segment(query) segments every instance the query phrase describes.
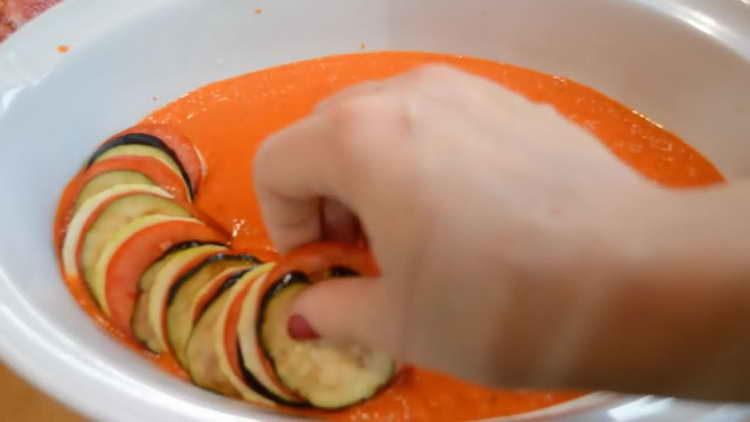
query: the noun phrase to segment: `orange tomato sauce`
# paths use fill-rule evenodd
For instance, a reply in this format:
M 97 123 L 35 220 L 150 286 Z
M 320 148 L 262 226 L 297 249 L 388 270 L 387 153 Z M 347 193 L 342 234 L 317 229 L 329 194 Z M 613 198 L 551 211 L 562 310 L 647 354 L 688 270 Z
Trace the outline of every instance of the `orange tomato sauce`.
M 377 52 L 329 57 L 300 62 L 251 73 L 211 84 L 194 91 L 146 117 L 143 122 L 173 125 L 194 142 L 205 158 L 208 172 L 196 198 L 196 207 L 233 235 L 233 249 L 254 251 L 267 260 L 275 255 L 263 226 L 253 190 L 251 164 L 254 153 L 266 137 L 310 113 L 318 102 L 337 91 L 362 81 L 387 78 L 423 64 L 439 62 L 450 64 L 493 80 L 535 101 L 550 104 L 566 117 L 590 131 L 618 157 L 648 178 L 669 187 L 702 186 L 722 182 L 723 178 L 717 169 L 696 151 L 677 137 L 638 113 L 589 88 L 564 78 L 544 74 L 510 65 L 472 58 L 413 52 Z M 581 392 L 545 392 L 497 390 L 474 385 L 426 369 L 410 367 L 399 374 L 391 386 L 369 401 L 343 411 L 309 413 L 315 416 L 337 421 L 394 420 L 457 421 L 521 413 L 553 405 L 581 396 Z M 97 309 L 80 280 L 67 280 L 71 290 L 78 301 L 96 320 L 116 336 L 136 349 L 141 349 L 113 329 Z M 184 377 L 177 364 L 170 357 L 155 357 L 143 352 L 165 369 Z

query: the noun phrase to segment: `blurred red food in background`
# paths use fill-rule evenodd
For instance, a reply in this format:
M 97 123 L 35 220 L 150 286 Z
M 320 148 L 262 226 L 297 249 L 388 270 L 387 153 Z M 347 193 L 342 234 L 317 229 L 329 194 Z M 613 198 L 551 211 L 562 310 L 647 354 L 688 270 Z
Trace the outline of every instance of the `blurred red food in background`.
M 0 41 L 2 41 L 14 31 L 28 21 L 61 0 L 0 0 Z

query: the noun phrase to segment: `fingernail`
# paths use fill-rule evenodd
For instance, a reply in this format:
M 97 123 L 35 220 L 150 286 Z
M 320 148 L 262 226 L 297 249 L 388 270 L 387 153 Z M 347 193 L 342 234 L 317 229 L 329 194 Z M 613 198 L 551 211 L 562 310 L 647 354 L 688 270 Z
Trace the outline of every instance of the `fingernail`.
M 313 340 L 319 338 L 318 333 L 312 328 L 307 320 L 302 316 L 298 314 L 293 314 L 288 321 L 288 332 L 289 336 L 296 340 Z

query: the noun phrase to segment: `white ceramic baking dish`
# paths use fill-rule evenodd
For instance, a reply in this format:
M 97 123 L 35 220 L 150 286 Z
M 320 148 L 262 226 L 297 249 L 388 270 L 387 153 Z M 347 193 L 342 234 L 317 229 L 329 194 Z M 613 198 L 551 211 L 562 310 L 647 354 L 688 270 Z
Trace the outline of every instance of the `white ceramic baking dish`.
M 0 46 L 0 191 L 5 198 L 0 209 L 0 350 L 2 360 L 38 386 L 96 420 L 220 421 L 282 419 L 193 387 L 164 374 L 102 333 L 76 305 L 59 278 L 51 245 L 51 221 L 58 193 L 89 150 L 104 136 L 132 124 L 153 109 L 205 83 L 276 64 L 328 54 L 358 51 L 363 42 L 368 50 L 387 49 L 427 50 L 481 56 L 567 76 L 596 88 L 660 122 L 703 151 L 731 179 L 750 175 L 750 19 L 748 0 L 572 0 L 266 0 L 127 0 L 66 0 L 26 26 Z M 741 406 L 690 403 L 654 397 L 626 397 L 599 394 L 520 419 L 601 421 L 660 420 L 740 421 L 750 416 Z M 62 55 L 55 47 L 69 44 L 71 51 Z

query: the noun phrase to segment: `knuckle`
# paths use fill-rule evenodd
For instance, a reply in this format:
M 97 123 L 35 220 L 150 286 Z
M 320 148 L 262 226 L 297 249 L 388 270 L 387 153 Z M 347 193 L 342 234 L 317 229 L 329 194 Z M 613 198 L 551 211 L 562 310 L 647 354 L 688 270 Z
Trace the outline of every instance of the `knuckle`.
M 386 168 L 398 174 L 401 160 L 393 160 L 395 156 L 403 155 L 410 133 L 413 115 L 409 110 L 410 99 L 408 94 L 390 92 L 364 95 L 350 98 L 330 106 L 326 111 L 331 129 L 327 146 L 333 149 L 332 156 L 339 157 L 336 163 L 331 163 L 350 176 L 346 183 L 362 186 L 378 182 L 390 177 L 381 171 Z
M 398 96 L 376 94 L 351 98 L 332 106 L 329 110 L 333 133 L 335 147 L 344 149 L 353 154 L 369 151 L 376 145 L 383 142 L 384 134 L 393 135 L 393 130 L 405 113 Z
M 273 147 L 272 143 L 266 140 L 260 146 L 252 158 L 252 163 L 251 168 L 253 179 L 258 186 L 262 188 L 270 175 L 268 174 L 272 167 L 274 155 L 272 151 Z
M 355 157 L 357 149 L 362 147 L 362 144 L 367 137 L 368 129 L 372 124 L 373 114 L 377 112 L 371 99 L 366 97 L 359 97 L 342 101 L 331 107 L 329 111 L 329 116 L 331 124 L 331 146 L 347 157 Z
M 287 142 L 284 135 L 276 134 L 264 140 L 253 155 L 251 159 L 251 172 L 256 189 L 264 190 L 274 183 L 279 177 L 279 173 L 286 171 L 286 170 L 290 147 Z
M 343 100 L 331 105 L 328 111 L 329 116 L 335 128 L 340 130 L 343 129 L 347 130 L 356 129 L 370 124 L 370 120 L 380 112 L 379 99 L 377 96 L 369 95 L 363 95 Z

